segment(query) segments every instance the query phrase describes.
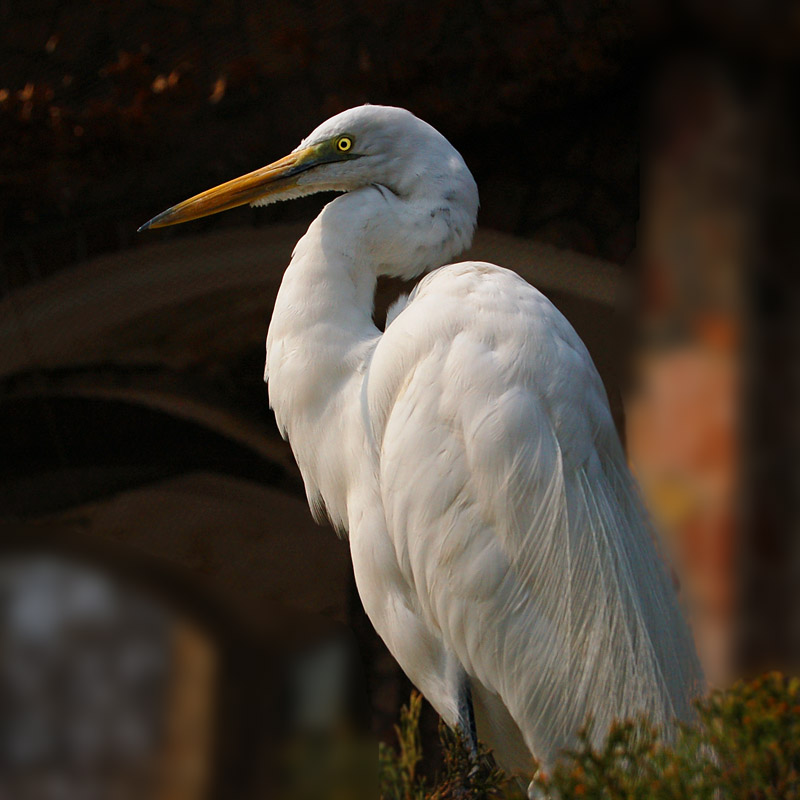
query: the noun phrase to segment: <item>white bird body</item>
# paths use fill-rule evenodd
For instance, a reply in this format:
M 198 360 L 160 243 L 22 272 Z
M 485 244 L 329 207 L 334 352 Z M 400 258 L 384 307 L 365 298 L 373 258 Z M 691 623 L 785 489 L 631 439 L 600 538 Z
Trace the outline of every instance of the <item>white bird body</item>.
M 550 768 L 561 749 L 574 745 L 576 730 L 592 715 L 596 742 L 602 739 L 612 719 L 646 712 L 656 724 L 692 717 L 691 702 L 703 686 L 693 644 L 619 444 L 601 381 L 581 339 L 550 301 L 516 274 L 492 264 L 469 262 L 442 266 L 469 245 L 477 212 L 477 188 L 461 157 L 435 129 L 403 110 L 369 106 L 347 111 L 321 125 L 296 151 L 346 135 L 363 154 L 356 160 L 326 164 L 300 174 L 286 197 L 334 187 L 348 192 L 327 205 L 297 245 L 279 291 L 267 339 L 266 377 L 276 421 L 293 448 L 315 517 L 327 516 L 349 539 L 358 589 L 368 616 L 405 672 L 449 725 L 464 725 L 463 690 L 471 690 L 478 733 L 508 770 L 531 774 L 533 754 Z M 377 275 L 414 276 L 434 266 L 380 333 L 371 318 Z

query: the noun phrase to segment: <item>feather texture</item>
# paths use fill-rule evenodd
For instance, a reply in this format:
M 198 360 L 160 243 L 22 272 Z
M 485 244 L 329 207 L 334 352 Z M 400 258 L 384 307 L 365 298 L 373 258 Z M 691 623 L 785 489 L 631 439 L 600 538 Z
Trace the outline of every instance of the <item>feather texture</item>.
M 545 297 L 508 270 L 486 264 L 467 263 L 441 268 L 424 279 L 376 348 L 369 371 L 369 421 L 379 448 L 380 490 L 387 525 L 405 581 L 414 588 L 417 611 L 477 683 L 481 708 L 501 702 L 516 722 L 529 749 L 547 764 L 569 743 L 588 713 L 600 738 L 613 718 L 646 711 L 657 724 L 691 716 L 690 698 L 701 689 L 699 669 L 688 632 L 619 446 L 602 384 L 586 349 L 568 322 Z M 484 738 L 497 745 L 496 735 L 479 720 Z
M 369 155 L 353 162 L 342 195 L 326 207 L 297 246 L 281 286 L 267 340 L 268 393 L 280 428 L 292 445 L 316 518 L 327 514 L 338 529 L 349 535 L 357 586 L 370 619 L 403 669 L 448 723 L 459 724 L 459 694 L 466 678 L 471 686 L 478 731 L 506 768 L 530 773 L 532 753 L 549 766 L 590 714 L 598 742 L 612 719 L 645 711 L 658 724 L 692 716 L 691 701 L 702 689 L 702 677 L 692 642 L 616 435 L 601 380 L 582 341 L 549 300 L 514 273 L 488 263 L 470 262 L 435 268 L 392 312 L 383 335 L 371 319 L 376 278 L 382 274 L 410 276 L 445 263 L 469 244 L 477 211 L 477 189 L 463 161 L 442 136 L 405 111 L 366 106 L 334 117 L 305 141 L 346 133 Z M 334 186 L 343 166 L 319 166 L 320 186 Z M 313 172 L 307 172 L 307 191 L 313 191 Z

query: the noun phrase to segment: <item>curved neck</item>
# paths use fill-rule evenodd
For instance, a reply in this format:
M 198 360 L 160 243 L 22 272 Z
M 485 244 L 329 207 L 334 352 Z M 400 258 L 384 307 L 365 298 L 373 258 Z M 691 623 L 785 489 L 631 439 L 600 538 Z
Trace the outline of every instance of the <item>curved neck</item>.
M 372 319 L 373 306 L 377 275 L 358 260 L 350 242 L 343 240 L 338 247 L 332 245 L 325 223 L 328 205 L 297 244 L 280 286 L 268 332 L 265 380 L 269 381 L 269 396 L 281 433 L 296 439 L 294 428 L 312 418 L 319 418 L 331 405 L 331 398 L 361 366 L 365 345 L 378 339 L 380 334 Z
M 312 515 L 321 523 L 327 515 L 338 530 L 347 530 L 347 477 L 355 474 L 346 460 L 356 450 L 363 454 L 366 447 L 360 415 L 360 377 L 381 334 L 371 319 L 377 276 L 353 258 L 347 247 L 332 247 L 323 230 L 324 210 L 297 245 L 279 288 L 267 338 L 265 378 L 268 382 L 269 398 L 281 434 L 289 440 L 304 481 Z
M 441 265 L 469 243 L 474 223 L 436 194 L 401 198 L 383 187 L 366 187 L 338 198 L 326 206 L 297 245 L 280 286 L 268 334 L 265 378 L 269 384 L 269 398 L 281 433 L 289 439 L 304 480 L 312 509 L 319 518 L 323 504 L 336 527 L 346 529 L 347 477 L 357 474 L 369 445 L 361 410 L 361 381 L 381 334 L 372 319 L 376 278 L 382 274 L 412 277 L 430 267 Z

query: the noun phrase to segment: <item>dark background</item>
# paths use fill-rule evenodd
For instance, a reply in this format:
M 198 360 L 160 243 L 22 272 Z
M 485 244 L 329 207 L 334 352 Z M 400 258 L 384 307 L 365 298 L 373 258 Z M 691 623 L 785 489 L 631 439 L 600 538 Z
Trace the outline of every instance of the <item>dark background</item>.
M 99 232 L 116 223 L 116 236 L 179 198 L 265 163 L 293 148 L 304 134 L 336 111 L 365 102 L 403 105 L 441 129 L 463 153 L 482 188 L 483 224 L 528 236 L 536 236 L 621 262 L 631 253 L 637 216 L 637 169 L 640 86 L 654 63 L 650 49 L 661 35 L 622 3 L 352 3 L 158 2 L 134 0 L 126 3 L 91 2 L 7 4 L 3 8 L 2 230 L 6 244 L 84 226 L 88 254 L 103 247 Z M 298 213 L 277 208 L 270 214 Z

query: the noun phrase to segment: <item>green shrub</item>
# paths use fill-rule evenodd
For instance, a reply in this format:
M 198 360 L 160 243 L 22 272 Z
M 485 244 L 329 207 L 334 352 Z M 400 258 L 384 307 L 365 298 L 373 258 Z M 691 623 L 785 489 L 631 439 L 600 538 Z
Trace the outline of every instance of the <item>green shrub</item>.
M 771 673 L 748 683 L 740 682 L 728 691 L 715 691 L 697 703 L 698 721 L 692 725 L 681 725 L 672 741 L 667 741 L 660 730 L 645 719 L 620 721 L 611 727 L 603 747 L 595 750 L 590 743 L 591 722 L 581 731 L 576 749 L 565 753 L 549 777 L 539 772 L 534 782 L 543 795 L 564 800 L 679 800 L 800 800 L 800 679 Z M 494 766 L 489 753 L 482 749 L 477 768 L 472 763 L 460 737 L 440 726 L 444 760 L 430 785 L 420 772 L 423 756 L 419 733 L 421 697 L 415 691 L 396 729 L 399 750 L 382 744 L 380 758 L 381 800 L 463 800 L 467 798 L 524 798 L 519 782 L 509 780 Z
M 439 737 L 442 748 L 442 760 L 433 782 L 429 787 L 427 777 L 420 772 L 423 755 L 419 730 L 419 723 L 422 706 L 422 696 L 413 690 L 408 706 L 403 707 L 400 714 L 400 723 L 395 728 L 398 745 L 397 749 L 383 743 L 379 743 L 380 800 L 467 800 L 486 800 L 512 797 L 505 790 L 508 780 L 496 766 L 489 752 L 483 747 L 479 754 L 478 763 L 474 764 L 461 735 L 440 722 Z

